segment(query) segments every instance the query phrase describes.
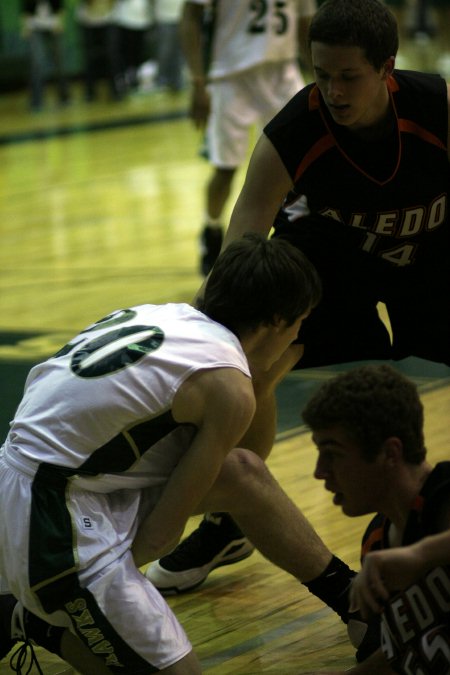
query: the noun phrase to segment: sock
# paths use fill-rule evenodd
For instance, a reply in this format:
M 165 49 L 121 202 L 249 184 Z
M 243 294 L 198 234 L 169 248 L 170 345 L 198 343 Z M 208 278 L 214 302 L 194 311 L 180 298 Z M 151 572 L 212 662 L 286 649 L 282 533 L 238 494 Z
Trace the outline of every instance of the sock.
M 206 212 L 204 216 L 204 220 L 205 226 L 217 227 L 221 227 L 221 218 L 220 216 L 216 217 L 212 217 Z
M 333 556 L 332 560 L 324 571 L 316 578 L 303 584 L 313 594 L 334 610 L 341 618 L 347 625 L 349 618 L 349 590 L 351 581 L 356 574 L 356 572 L 350 569 L 345 563 L 335 556 Z
M 347 626 L 347 630 L 350 641 L 357 650 L 355 659 L 360 662 L 368 658 L 380 645 L 380 625 L 379 616 L 368 622 L 363 621 L 358 611 L 354 612 L 349 612 L 349 596 L 350 584 L 356 573 L 334 555 L 331 562 L 320 576 L 304 584 L 310 591 L 336 612 Z

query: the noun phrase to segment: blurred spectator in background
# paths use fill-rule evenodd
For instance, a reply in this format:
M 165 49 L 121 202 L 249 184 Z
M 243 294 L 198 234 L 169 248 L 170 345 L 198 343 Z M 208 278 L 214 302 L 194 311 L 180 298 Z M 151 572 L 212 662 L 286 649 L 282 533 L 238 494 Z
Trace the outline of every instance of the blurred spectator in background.
M 105 78 L 108 82 L 111 98 L 116 101 L 121 98 L 119 89 L 115 76 L 114 60 L 113 17 L 114 0 L 81 0 L 77 10 L 77 18 L 81 29 L 84 54 L 84 64 L 85 96 L 87 101 L 95 100 L 97 93 L 97 84 L 99 80 Z
M 138 75 L 139 67 L 148 59 L 150 30 L 154 22 L 151 0 L 116 0 L 113 14 L 114 20 L 114 52 L 116 59 L 115 69 L 116 73 L 116 83 L 121 93 L 137 89 L 139 84 Z
M 385 0 L 387 4 L 396 17 L 399 28 L 400 42 L 401 47 L 409 42 L 414 50 L 418 46 L 425 48 L 426 62 L 419 67 L 429 72 L 437 72 L 450 82 L 450 0 Z M 401 63 L 402 53 L 397 61 L 397 67 L 407 69 L 411 67 L 407 56 L 405 60 L 405 64 Z
M 156 84 L 160 87 L 169 89 L 171 91 L 176 92 L 183 88 L 184 83 L 183 79 L 184 55 L 181 47 L 180 28 L 180 23 L 181 11 L 183 4 L 183 0 L 154 0 L 155 19 L 157 27 L 157 45 L 156 49 L 157 67 Z
M 64 5 L 63 0 L 22 0 L 22 35 L 27 42 L 29 48 L 30 104 L 32 110 L 39 110 L 43 107 L 44 93 L 44 88 L 49 75 L 53 75 L 56 81 L 58 96 L 60 104 L 66 104 L 69 100 L 68 82 L 65 71 L 63 42 L 64 22 Z

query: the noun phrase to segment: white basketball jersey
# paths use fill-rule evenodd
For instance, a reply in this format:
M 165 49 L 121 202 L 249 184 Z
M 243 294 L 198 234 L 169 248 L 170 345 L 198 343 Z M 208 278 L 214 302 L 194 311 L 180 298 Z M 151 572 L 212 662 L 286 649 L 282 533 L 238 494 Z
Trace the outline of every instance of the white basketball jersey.
M 237 368 L 250 378 L 247 360 L 238 340 L 230 331 L 187 304 L 143 305 L 115 312 L 83 331 L 53 357 L 33 368 L 28 376 L 24 396 L 19 406 L 6 442 L 9 456 L 40 463 L 44 462 L 73 470 L 72 482 L 90 490 L 106 492 L 116 488 L 133 488 L 162 484 L 187 447 L 195 431 L 193 425 L 179 425 L 171 415 L 172 402 L 176 393 L 185 380 L 198 370 L 224 367 Z
M 242 0 L 190 0 L 199 4 L 213 7 L 213 27 L 210 56 L 209 77 L 215 79 L 223 77 L 252 68 L 260 64 L 294 60 L 298 57 L 298 20 L 300 16 L 313 15 L 315 4 L 314 0 L 267 0 L 263 2 L 254 2 Z

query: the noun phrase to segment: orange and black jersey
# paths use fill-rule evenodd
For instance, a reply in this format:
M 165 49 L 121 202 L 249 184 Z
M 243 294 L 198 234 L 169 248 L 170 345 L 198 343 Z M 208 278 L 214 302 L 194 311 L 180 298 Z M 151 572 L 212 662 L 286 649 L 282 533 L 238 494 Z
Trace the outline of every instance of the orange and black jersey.
M 287 197 L 275 225 L 276 232 L 281 235 L 284 227 L 301 226 L 296 205 L 301 196 L 305 196 L 311 213 L 321 215 L 357 229 L 360 234 L 358 247 L 372 255 L 382 258 L 393 265 L 403 267 L 417 262 L 426 246 L 429 259 L 431 247 L 441 247 L 448 237 L 450 186 L 450 166 L 447 153 L 448 125 L 448 108 L 446 82 L 440 76 L 409 71 L 396 71 L 387 80 L 391 104 L 391 128 L 387 135 L 375 141 L 365 141 L 354 136 L 348 129 L 332 120 L 317 86 L 313 83 L 301 90 L 263 130 L 274 146 L 294 183 L 294 189 Z
M 436 534 L 442 530 L 440 519 L 444 509 L 448 507 L 450 499 L 450 461 L 438 463 L 428 477 L 419 495 L 417 495 L 412 504 L 402 540 L 402 546 L 406 546 L 420 540 L 429 535 Z M 391 523 L 383 514 L 377 514 L 368 525 L 362 541 L 361 560 L 371 551 L 389 548 L 388 532 Z
M 381 618 L 380 630 L 382 650 L 392 670 L 403 675 L 448 675 L 450 667 L 450 565 L 434 568 L 415 583 L 404 590 L 393 594 L 385 605 Z M 402 546 L 414 543 L 428 535 L 436 534 L 448 525 L 440 520 L 448 510 L 450 495 L 450 461 L 437 464 L 428 477 L 420 493 L 413 501 L 402 540 Z M 361 560 L 371 551 L 389 548 L 388 534 L 390 522 L 384 515 L 377 514 L 370 523 L 363 538 Z

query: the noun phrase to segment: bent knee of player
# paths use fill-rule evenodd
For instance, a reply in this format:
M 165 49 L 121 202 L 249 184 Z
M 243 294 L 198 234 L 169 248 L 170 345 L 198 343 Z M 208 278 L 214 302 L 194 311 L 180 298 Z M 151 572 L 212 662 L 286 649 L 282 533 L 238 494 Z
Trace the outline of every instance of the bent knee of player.
M 224 464 L 224 470 L 228 488 L 230 492 L 236 490 L 240 495 L 242 490 L 247 490 L 266 481 L 269 473 L 264 460 L 251 450 L 243 448 L 235 448 L 230 454 Z

